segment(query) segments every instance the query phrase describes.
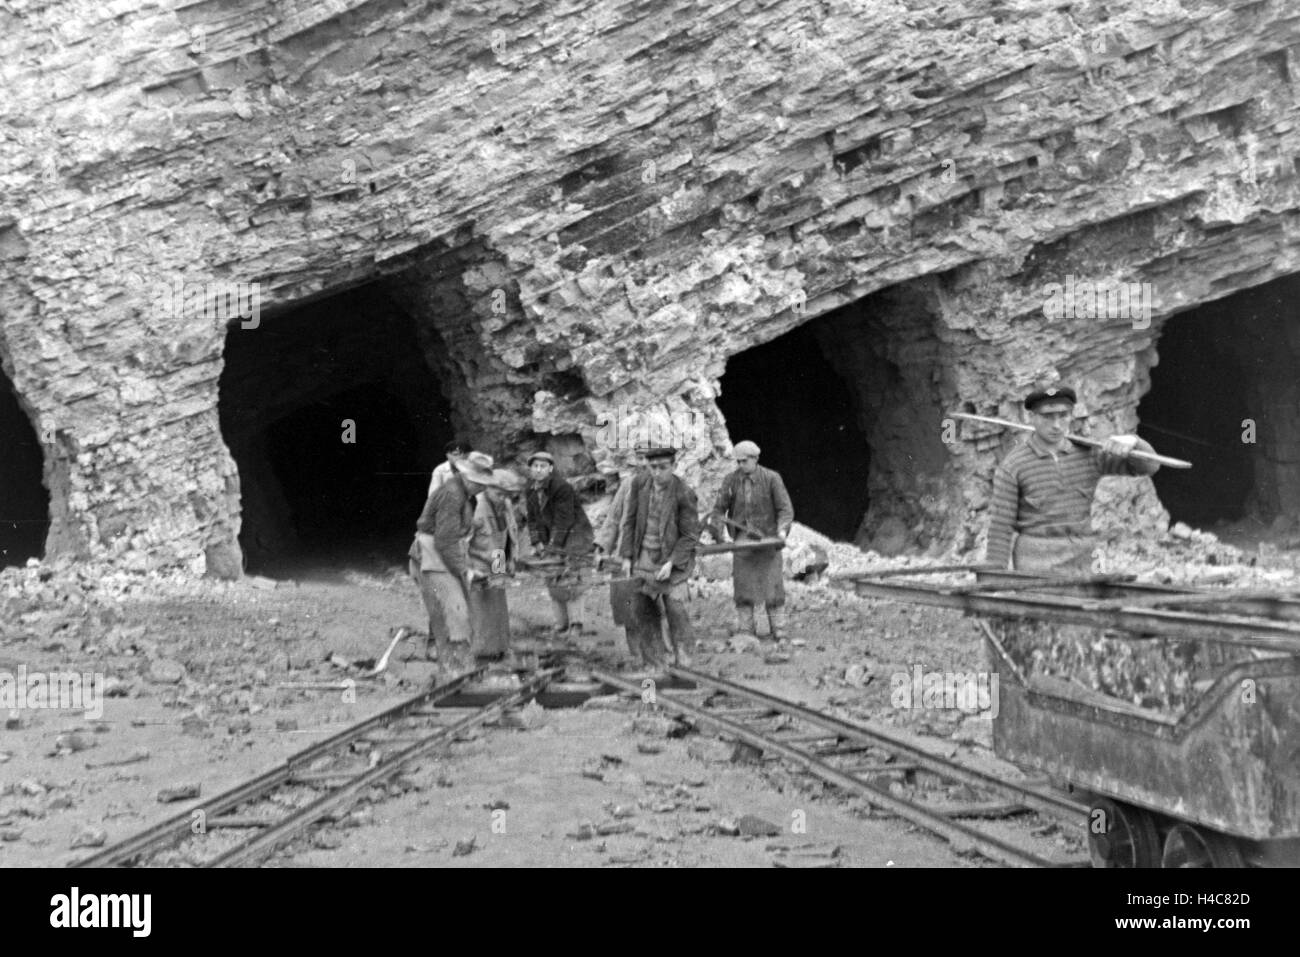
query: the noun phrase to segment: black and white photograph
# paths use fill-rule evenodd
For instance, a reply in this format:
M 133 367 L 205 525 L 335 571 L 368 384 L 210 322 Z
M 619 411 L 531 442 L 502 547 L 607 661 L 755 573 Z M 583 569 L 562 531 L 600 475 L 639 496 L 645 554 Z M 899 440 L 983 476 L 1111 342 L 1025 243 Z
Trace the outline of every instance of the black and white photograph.
M 1273 0 L 0 0 L 0 880 L 32 872 L 59 889 L 24 921 L 145 938 L 169 908 L 129 887 L 178 888 L 208 869 L 207 895 L 279 886 L 274 871 L 399 885 L 420 907 L 412 870 L 817 870 L 798 886 L 855 887 L 920 869 L 972 901 L 1037 868 L 1031 894 L 1098 894 L 1090 921 L 1117 939 L 1159 929 L 1236 936 L 1252 928 L 1249 871 L 1300 866 L 1300 4 Z M 1159 884 L 1165 869 L 1231 871 Z

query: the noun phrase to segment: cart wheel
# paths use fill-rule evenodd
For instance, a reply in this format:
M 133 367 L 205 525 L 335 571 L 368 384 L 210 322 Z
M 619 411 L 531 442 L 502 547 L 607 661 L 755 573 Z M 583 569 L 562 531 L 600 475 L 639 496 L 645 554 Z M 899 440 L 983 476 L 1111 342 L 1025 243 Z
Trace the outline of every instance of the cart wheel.
M 1088 828 L 1089 852 L 1094 868 L 1150 868 L 1158 866 L 1160 845 L 1154 820 L 1151 814 L 1140 808 L 1099 797 L 1090 807 Z
M 1180 822 L 1172 828 L 1165 837 L 1161 867 L 1166 868 L 1223 868 L 1244 867 L 1244 861 L 1240 848 L 1235 840 L 1224 835 Z

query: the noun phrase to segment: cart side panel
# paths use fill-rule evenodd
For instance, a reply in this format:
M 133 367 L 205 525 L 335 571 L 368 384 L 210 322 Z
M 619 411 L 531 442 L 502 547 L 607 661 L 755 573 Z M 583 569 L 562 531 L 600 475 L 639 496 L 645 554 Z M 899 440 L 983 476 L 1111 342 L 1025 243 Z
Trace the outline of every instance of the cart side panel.
M 1179 716 L 1161 715 L 1058 681 L 1030 679 L 992 642 L 987 643 L 990 662 L 1000 677 L 1000 703 L 993 730 L 994 747 L 999 756 L 1102 794 L 1238 836 L 1258 839 L 1300 836 L 1300 662 L 1290 659 L 1258 663 L 1260 674 L 1220 681 L 1193 707 Z M 1252 665 L 1238 662 L 1235 671 L 1249 670 Z

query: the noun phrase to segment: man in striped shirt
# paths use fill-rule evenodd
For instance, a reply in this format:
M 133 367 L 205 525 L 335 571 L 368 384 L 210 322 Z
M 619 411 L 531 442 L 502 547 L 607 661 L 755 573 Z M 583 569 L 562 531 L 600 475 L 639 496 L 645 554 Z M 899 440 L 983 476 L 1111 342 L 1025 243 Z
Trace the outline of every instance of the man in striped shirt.
M 1128 457 L 1133 450 L 1154 451 L 1150 445 L 1134 435 L 1112 436 L 1102 447 L 1093 449 L 1075 445 L 1066 438 L 1076 399 L 1075 392 L 1066 386 L 1031 392 L 1024 403 L 1036 432 L 1010 453 L 995 470 L 986 563 L 997 568 L 1006 568 L 1009 562 L 1016 571 L 1058 576 L 1090 574 L 1095 539 L 1091 528 L 1090 513 L 1095 490 L 1102 475 L 1151 476 L 1160 465 Z M 1013 533 L 1018 533 L 1013 550 Z

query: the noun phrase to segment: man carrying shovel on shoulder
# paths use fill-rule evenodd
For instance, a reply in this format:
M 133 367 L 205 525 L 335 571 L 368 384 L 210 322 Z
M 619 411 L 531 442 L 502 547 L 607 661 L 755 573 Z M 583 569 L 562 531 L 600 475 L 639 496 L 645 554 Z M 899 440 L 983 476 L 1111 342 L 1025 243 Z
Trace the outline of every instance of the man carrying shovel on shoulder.
M 1134 435 L 1115 435 L 1089 449 L 1067 435 L 1077 394 L 1068 386 L 1034 390 L 1024 401 L 1034 433 L 1006 456 L 994 473 L 986 564 L 1004 570 L 1010 562 L 1015 571 L 1061 576 L 1090 575 L 1096 540 L 1091 527 L 1090 513 L 1095 492 L 1102 475 L 1150 476 L 1160 468 L 1151 445 Z M 1149 456 L 1130 457 L 1135 450 Z M 1012 550 L 1012 533 L 1018 533 Z

